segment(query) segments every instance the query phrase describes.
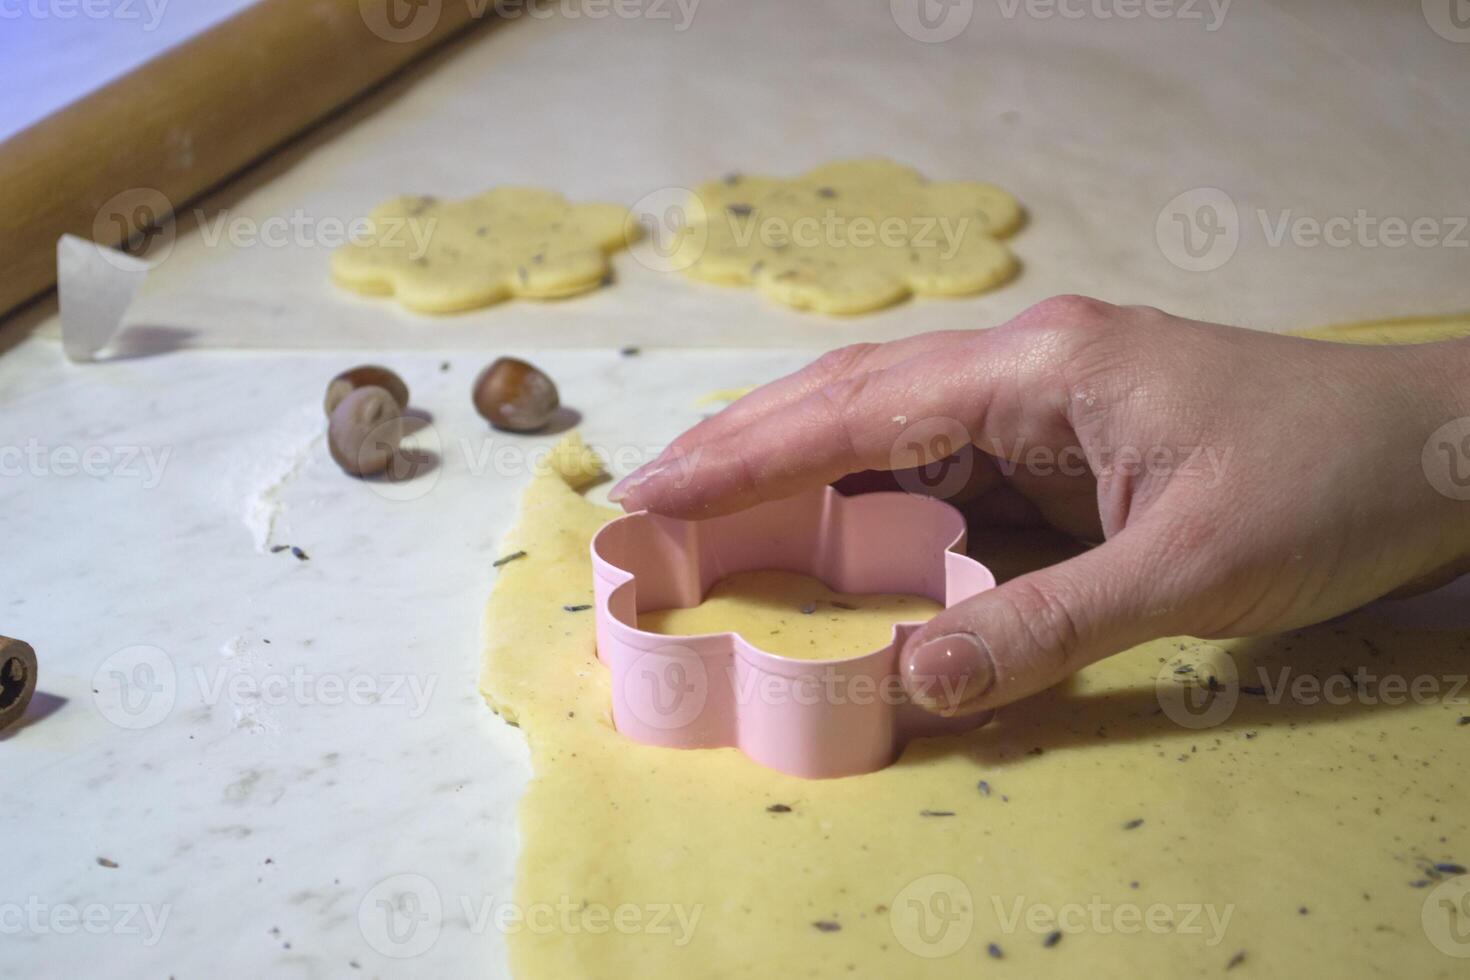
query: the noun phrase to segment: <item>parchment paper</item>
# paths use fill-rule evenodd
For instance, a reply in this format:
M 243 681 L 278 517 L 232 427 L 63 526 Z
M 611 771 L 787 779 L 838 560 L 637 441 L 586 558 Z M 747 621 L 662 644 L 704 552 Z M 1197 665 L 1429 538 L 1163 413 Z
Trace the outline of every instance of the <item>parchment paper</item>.
M 123 345 L 143 350 L 192 345 L 245 347 L 774 346 L 819 348 L 940 328 L 993 325 L 1048 294 L 1076 291 L 1274 331 L 1359 318 L 1470 309 L 1470 168 L 1466 167 L 1470 46 L 1431 24 L 1435 4 L 1315 1 L 1290 4 L 1165 2 L 1128 20 L 1129 0 L 967 0 L 928 8 L 933 16 L 968 16 L 959 35 L 936 44 L 918 40 L 906 3 L 634 1 L 620 8 L 543 7 L 480 31 L 205 202 L 203 214 L 153 243 L 156 266 L 125 315 Z M 496 184 L 547 185 L 575 199 L 632 203 L 732 171 L 788 175 L 829 159 L 881 153 L 940 179 L 981 178 L 1006 186 L 1026 205 L 1030 221 L 1010 242 L 1025 266 L 1018 281 L 978 298 L 912 301 L 878 314 L 841 320 L 778 309 L 746 290 L 706 286 L 617 255 L 613 284 L 573 300 L 543 304 L 517 302 L 438 319 L 403 312 L 390 300 L 352 296 L 327 280 L 333 231 L 399 191 L 464 196 Z M 1430 230 L 1399 245 L 1385 218 Z M 1311 227 L 1335 220 L 1328 241 L 1312 241 Z M 1199 256 L 1182 250 L 1186 224 Z

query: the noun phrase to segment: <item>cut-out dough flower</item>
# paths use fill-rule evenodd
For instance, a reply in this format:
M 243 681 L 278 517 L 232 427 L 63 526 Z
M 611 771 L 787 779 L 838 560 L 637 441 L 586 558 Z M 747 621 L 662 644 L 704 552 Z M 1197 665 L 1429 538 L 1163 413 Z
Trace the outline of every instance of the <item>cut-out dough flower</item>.
M 720 284 L 753 285 L 765 296 L 794 308 L 836 314 L 856 314 L 891 305 L 909 296 L 953 296 L 980 293 L 1013 277 L 1018 264 L 1001 240 L 1021 225 L 1021 208 L 1007 192 L 993 185 L 975 182 L 929 182 L 915 170 L 881 159 L 862 159 L 826 164 L 793 179 L 733 175 L 697 188 L 679 255 L 688 276 Z
M 503 187 L 461 201 L 443 201 L 430 196 L 399 196 L 379 206 L 369 214 L 369 231 L 331 254 L 331 273 L 339 284 L 359 292 L 377 295 L 394 294 L 404 306 L 421 312 L 448 313 L 489 305 L 512 296 L 539 299 L 561 298 L 593 289 L 609 276 L 608 254 L 628 243 L 627 209 L 602 203 L 572 204 L 556 193 L 533 188 Z

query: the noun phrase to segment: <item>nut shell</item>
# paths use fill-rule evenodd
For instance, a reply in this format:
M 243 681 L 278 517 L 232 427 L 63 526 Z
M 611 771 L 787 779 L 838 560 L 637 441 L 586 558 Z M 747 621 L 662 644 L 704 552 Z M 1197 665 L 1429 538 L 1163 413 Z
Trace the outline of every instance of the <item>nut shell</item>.
M 497 429 L 521 433 L 537 431 L 545 426 L 560 406 L 559 394 L 553 381 L 543 372 L 526 361 L 502 356 L 477 375 L 473 390 L 473 402 L 478 413 Z
M 383 472 L 393 460 L 403 436 L 403 422 L 397 401 L 389 391 L 381 387 L 369 385 L 349 392 L 336 406 L 330 416 L 328 432 L 328 447 L 333 460 L 345 471 L 352 475 L 367 476 Z
M 329 417 L 341 401 L 353 391 L 366 386 L 375 386 L 388 391 L 397 404 L 400 414 L 407 409 L 409 402 L 409 391 L 405 382 L 394 371 L 379 365 L 366 364 L 357 366 L 342 372 L 332 379 L 327 388 L 324 400 L 324 410 Z
M 0 636 L 0 731 L 21 720 L 36 688 L 37 678 L 37 662 L 34 650 L 29 644 L 13 638 Z

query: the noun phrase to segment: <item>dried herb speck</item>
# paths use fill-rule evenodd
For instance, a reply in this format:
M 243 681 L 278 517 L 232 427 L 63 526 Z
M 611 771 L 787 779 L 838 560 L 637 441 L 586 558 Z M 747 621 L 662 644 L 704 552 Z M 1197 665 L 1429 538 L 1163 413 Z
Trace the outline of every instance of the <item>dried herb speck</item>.
M 792 812 L 792 808 L 789 805 L 778 803 L 766 807 L 766 812 L 779 814 Z
M 819 920 L 812 923 L 813 927 L 820 932 L 829 933 L 840 931 L 842 927 L 839 923 L 827 920 Z
M 96 858 L 96 863 L 103 868 L 111 869 L 115 869 L 119 867 L 118 863 L 110 858 L 100 856 Z
M 992 942 L 987 945 L 987 952 L 990 957 L 996 959 L 1003 959 L 1004 955 L 1002 949 L 998 944 Z
M 1123 830 L 1132 830 L 1142 826 L 1144 822 L 1144 818 L 1135 818 L 1126 822 L 1123 826 Z
M 800 610 L 801 614 L 809 615 L 815 612 L 816 608 L 816 602 L 808 602 L 801 607 Z
M 1044 948 L 1054 948 L 1061 940 L 1063 935 L 1061 931 L 1054 930 L 1047 935 L 1043 941 Z
M 1457 724 L 1463 726 L 1470 725 L 1470 715 L 1469 715 L 1459 717 Z
M 628 345 L 621 348 L 619 352 L 621 356 L 628 357 L 636 356 L 641 353 L 641 349 L 639 347 L 632 345 Z
M 281 544 L 283 545 L 275 545 L 270 548 L 270 552 L 274 555 L 287 550 L 292 546 Z
M 853 605 L 840 601 L 834 601 L 830 604 L 837 609 L 852 611 L 856 611 L 857 607 Z
M 1433 865 L 1434 870 L 1444 874 L 1448 874 L 1457 875 L 1466 873 L 1467 869 L 1460 864 L 1447 862 L 1441 862 Z
M 753 209 L 749 204 L 736 203 L 727 205 L 726 210 L 730 213 L 738 217 L 742 217 L 747 216 L 752 213 Z
M 578 604 L 576 605 L 564 605 L 563 607 L 564 611 L 571 613 L 586 611 L 592 609 L 592 605 L 588 604 Z
M 527 556 L 527 552 L 523 550 L 519 550 L 495 560 L 491 563 L 493 568 L 499 568 L 513 561 L 523 558 Z
M 920 815 L 924 817 L 951 817 L 956 815 L 954 811 L 926 809 L 920 810 Z
M 989 784 L 986 780 L 981 780 L 977 782 L 977 789 L 982 795 L 987 797 L 991 795 L 991 788 Z
M 1225 969 L 1230 970 L 1244 962 L 1246 958 L 1246 951 L 1238 951 L 1227 963 Z
M 1265 696 L 1266 692 L 1264 687 L 1259 686 L 1241 685 L 1240 690 L 1242 693 L 1254 696 Z

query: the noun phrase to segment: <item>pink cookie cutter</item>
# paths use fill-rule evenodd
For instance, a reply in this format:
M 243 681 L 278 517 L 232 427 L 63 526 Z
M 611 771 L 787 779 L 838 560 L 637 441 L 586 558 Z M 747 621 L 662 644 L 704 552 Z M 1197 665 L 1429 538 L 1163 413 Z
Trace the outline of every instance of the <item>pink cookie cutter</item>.
M 698 605 L 715 581 L 737 572 L 768 569 L 806 573 L 845 593 L 915 593 L 952 606 L 996 584 L 984 565 L 964 556 L 965 526 L 962 514 L 941 501 L 894 491 L 848 497 L 826 487 L 722 517 L 690 522 L 641 512 L 612 520 L 591 541 L 598 657 L 611 670 L 614 725 L 621 734 L 644 744 L 681 748 L 739 747 L 753 761 L 782 772 L 812 779 L 872 772 L 891 764 L 911 738 L 960 733 L 977 727 L 974 717 L 944 718 L 908 701 L 898 679 L 898 652 L 919 623 L 897 623 L 891 644 L 871 653 L 834 661 L 798 660 L 765 652 L 734 633 L 676 637 L 637 629 L 639 612 Z

